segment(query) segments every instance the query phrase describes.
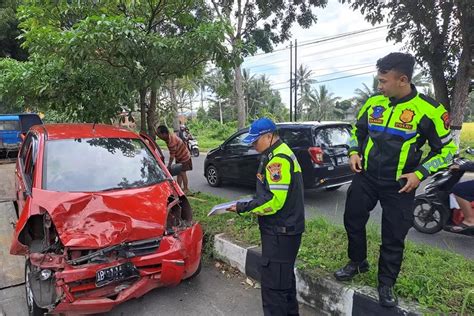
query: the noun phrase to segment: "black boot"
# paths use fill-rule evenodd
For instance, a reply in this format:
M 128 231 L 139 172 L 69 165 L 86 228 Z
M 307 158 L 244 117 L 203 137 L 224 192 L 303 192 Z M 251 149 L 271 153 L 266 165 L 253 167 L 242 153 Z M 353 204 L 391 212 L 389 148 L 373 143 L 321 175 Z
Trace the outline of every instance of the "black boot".
M 335 278 L 340 281 L 347 281 L 352 279 L 356 274 L 367 272 L 369 269 L 369 265 L 367 261 L 368 260 L 365 260 L 359 263 L 351 261 L 345 266 L 334 273 Z
M 388 307 L 393 307 L 397 305 L 398 301 L 393 292 L 393 287 L 391 286 L 383 285 L 379 285 L 378 289 L 379 297 L 379 302 L 381 306 Z

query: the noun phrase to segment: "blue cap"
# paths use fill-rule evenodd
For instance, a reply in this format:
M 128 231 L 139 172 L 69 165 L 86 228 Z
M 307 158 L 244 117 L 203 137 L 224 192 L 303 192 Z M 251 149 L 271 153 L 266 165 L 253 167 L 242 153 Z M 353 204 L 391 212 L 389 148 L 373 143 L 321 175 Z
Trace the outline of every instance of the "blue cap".
M 276 131 L 276 127 L 275 123 L 271 120 L 267 118 L 260 118 L 252 123 L 249 129 L 249 133 L 242 141 L 245 143 L 252 143 L 256 141 L 259 137 L 267 133 L 270 133 Z

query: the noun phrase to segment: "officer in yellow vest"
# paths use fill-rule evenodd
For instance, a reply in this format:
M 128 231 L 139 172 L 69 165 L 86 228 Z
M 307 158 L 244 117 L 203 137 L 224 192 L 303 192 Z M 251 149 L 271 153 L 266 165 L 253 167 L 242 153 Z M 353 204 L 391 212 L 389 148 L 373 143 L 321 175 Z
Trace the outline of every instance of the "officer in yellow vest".
M 264 315 L 298 315 L 298 304 L 296 296 L 296 287 L 294 271 L 294 265 L 301 241 L 301 237 L 304 230 L 304 209 L 303 182 L 301 168 L 293 152 L 278 136 L 276 126 L 270 119 L 262 118 L 257 120 L 251 125 L 248 136 L 242 142 L 251 143 L 258 152 L 262 154 L 257 176 L 256 194 L 253 200 L 244 203 L 240 202 L 231 209 L 239 214 L 252 213 L 257 215 L 260 229 L 262 246 L 261 279 L 261 289 Z

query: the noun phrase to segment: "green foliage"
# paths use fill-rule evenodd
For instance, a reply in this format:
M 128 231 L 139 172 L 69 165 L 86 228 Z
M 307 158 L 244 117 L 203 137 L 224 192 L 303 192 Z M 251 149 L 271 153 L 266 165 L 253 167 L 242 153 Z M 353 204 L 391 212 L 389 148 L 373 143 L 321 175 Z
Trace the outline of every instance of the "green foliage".
M 18 38 L 21 33 L 18 27 L 18 21 L 16 17 L 16 11 L 19 1 L 13 0 L 2 0 L 0 3 L 0 57 L 10 57 L 19 60 L 25 60 L 27 56 L 26 52 L 20 46 L 21 42 Z
M 202 1 L 181 0 L 153 1 L 125 4 L 115 1 L 60 1 L 49 3 L 40 3 L 36 1 L 24 1 L 24 5 L 18 8 L 18 14 L 23 30 L 24 46 L 30 52 L 30 61 L 21 65 L 3 61 L 1 66 L 8 73 L 0 78 L 0 84 L 9 88 L 0 92 L 0 99 L 4 107 L 34 107 L 44 112 L 58 112 L 69 121 L 96 121 L 109 122 L 122 106 L 134 109 L 140 91 L 147 91 L 153 86 L 171 79 L 200 74 L 206 62 L 212 60 L 221 66 L 231 62 L 227 49 L 222 43 L 230 25 L 224 21 L 213 21 Z M 12 78 L 20 85 L 8 82 Z M 149 110 L 148 114 L 154 116 L 156 112 Z
M 438 313 L 449 314 L 455 314 L 472 315 L 474 311 L 474 261 L 465 258 L 451 252 L 407 241 L 402 269 L 395 288 L 396 292 L 402 297 L 419 302 L 424 307 Z M 325 273 L 331 273 L 347 263 L 347 239 L 345 231 L 342 226 L 335 225 L 322 218 L 314 218 L 306 221 L 306 227 L 298 257 L 300 261 L 300 267 L 316 274 Z M 251 244 L 260 244 L 258 225 L 254 217 L 240 217 L 233 214 L 227 214 L 210 217 L 205 216 L 213 205 L 224 202 L 221 198 L 201 193 L 189 198 L 194 210 L 194 219 L 202 223 L 205 234 L 204 250 L 208 256 L 212 253 L 212 241 L 215 234 L 223 232 L 228 234 L 237 240 Z M 353 285 L 366 285 L 375 287 L 377 280 L 377 265 L 380 241 L 380 234 L 377 227 L 369 225 L 367 230 L 368 252 L 368 260 L 372 267 L 369 272 L 358 276 L 352 281 Z

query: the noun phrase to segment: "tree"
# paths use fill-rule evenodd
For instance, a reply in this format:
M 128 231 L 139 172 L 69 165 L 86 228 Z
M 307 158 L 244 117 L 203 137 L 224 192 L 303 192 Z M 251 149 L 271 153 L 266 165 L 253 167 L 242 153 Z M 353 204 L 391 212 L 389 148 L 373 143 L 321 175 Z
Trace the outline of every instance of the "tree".
M 469 74 L 471 66 L 470 55 L 470 48 L 474 43 L 474 30 L 472 0 L 419 0 L 375 1 L 353 0 L 339 0 L 344 3 L 349 3 L 354 10 L 360 10 L 372 24 L 388 21 L 390 25 L 387 39 L 405 43 L 408 48 L 413 51 L 418 62 L 428 66 L 433 81 L 434 89 L 437 100 L 444 104 L 451 113 L 451 124 L 456 141 L 459 145 L 460 132 L 468 100 L 469 84 Z
M 25 45 L 32 54 L 31 62 L 46 69 L 55 69 L 58 73 L 52 76 L 45 75 L 38 91 L 50 97 L 43 106 L 55 104 L 73 113 L 79 113 L 79 119 L 89 120 L 102 111 L 101 121 L 113 115 L 122 99 L 128 102 L 134 98 L 139 98 L 142 130 L 154 135 L 158 89 L 169 80 L 200 73 L 207 61 L 212 60 L 219 64 L 227 64 L 229 59 L 226 48 L 222 45 L 228 24 L 222 21 L 213 21 L 202 1 L 180 0 L 171 0 L 166 1 L 152 0 L 137 2 L 129 7 L 120 2 L 118 6 L 116 1 L 82 1 L 70 3 L 62 1 L 39 5 L 36 1 L 28 1 L 28 5 L 19 8 L 20 25 L 25 31 Z M 92 89 L 83 89 L 77 100 L 69 100 L 70 92 L 68 82 L 64 80 L 57 81 L 53 80 L 58 74 L 65 73 L 67 78 L 76 76 L 86 84 L 92 85 Z M 105 97 L 96 102 L 95 94 L 111 97 L 108 101 Z M 124 92 L 116 94 L 121 98 L 112 97 L 115 91 Z M 43 100 L 40 95 L 35 95 L 38 102 Z M 99 82 L 95 77 L 109 79 Z M 68 102 L 54 102 L 62 99 Z M 91 72 L 85 74 L 84 68 Z
M 297 114 L 299 113 L 301 118 L 303 113 L 303 107 L 307 104 L 304 104 L 304 100 L 307 98 L 303 98 L 304 94 L 311 93 L 311 89 L 313 84 L 317 82 L 317 80 L 311 78 L 313 75 L 312 70 L 305 66 L 301 64 L 299 68 L 297 69 L 296 74 L 297 87 L 301 88 L 300 89 L 300 97 L 298 101 L 297 107 L 295 111 L 295 121 L 297 121 Z
M 316 121 L 327 120 L 334 116 L 334 110 L 336 106 L 336 102 L 341 98 L 335 97 L 333 93 L 329 92 L 329 91 L 325 85 L 320 85 L 318 90 L 314 89 L 312 91 L 309 95 L 308 102 L 309 106 L 307 110 L 307 114 L 308 120 L 312 120 Z
M 21 42 L 18 38 L 21 34 L 21 33 L 18 27 L 18 21 L 16 17 L 16 12 L 18 5 L 18 1 L 14 0 L 4 0 L 0 2 L 0 57 L 10 57 L 17 60 L 27 60 L 27 54 L 25 50 L 20 47 Z
M 235 105 L 238 110 L 238 127 L 241 128 L 246 124 L 246 117 L 243 90 L 243 84 L 241 64 L 244 57 L 255 53 L 258 48 L 265 52 L 269 52 L 273 49 L 273 44 L 284 42 L 290 38 L 290 28 L 295 21 L 304 28 L 310 27 L 316 20 L 316 15 L 311 11 L 312 7 L 323 7 L 327 4 L 327 0 L 292 1 L 270 0 L 211 0 L 213 6 L 216 14 L 220 18 L 224 18 L 231 21 L 233 28 L 227 32 L 227 42 L 231 47 L 232 55 L 236 57 L 236 61 L 234 64 L 234 78 L 233 97 Z

